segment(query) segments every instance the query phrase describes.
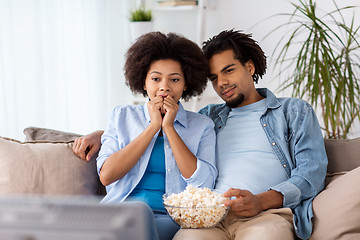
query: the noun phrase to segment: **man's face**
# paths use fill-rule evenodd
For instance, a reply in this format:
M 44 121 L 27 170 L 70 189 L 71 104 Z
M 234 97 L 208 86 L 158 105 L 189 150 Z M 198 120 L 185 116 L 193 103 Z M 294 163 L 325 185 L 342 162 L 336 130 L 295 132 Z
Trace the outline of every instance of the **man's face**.
M 255 72 L 255 68 L 253 63 L 251 60 L 246 63 L 244 67 L 239 60 L 235 59 L 233 50 L 226 50 L 212 56 L 209 60 L 210 73 L 209 78 L 211 81 L 214 89 L 217 93 L 226 103 L 230 108 L 240 107 L 257 101 L 256 99 L 257 93 L 254 85 L 252 76 Z

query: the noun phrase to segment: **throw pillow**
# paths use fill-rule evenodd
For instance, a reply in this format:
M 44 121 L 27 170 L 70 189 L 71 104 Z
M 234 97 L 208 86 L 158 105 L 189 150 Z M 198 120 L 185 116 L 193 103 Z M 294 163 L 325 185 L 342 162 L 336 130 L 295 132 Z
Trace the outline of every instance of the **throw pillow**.
M 30 142 L 46 141 L 51 142 L 61 142 L 68 143 L 73 142 L 75 138 L 81 136 L 81 135 L 74 133 L 66 132 L 52 129 L 33 127 L 26 127 L 23 132 L 26 136 L 25 142 Z M 102 184 L 99 179 L 98 182 L 97 195 L 106 195 L 106 189 Z M 92 157 L 95 159 L 97 158 L 97 153 Z
M 338 174 L 332 177 L 325 189 L 314 199 L 313 204 L 314 217 L 313 222 L 313 233 L 310 239 L 312 240 L 335 239 L 360 239 L 360 180 L 360 167 L 355 169 L 342 175 Z
M 34 142 L 26 143 L 11 139 L 0 137 L 0 165 L 2 169 L 0 176 L 0 194 L 34 194 L 83 195 L 95 195 L 98 189 L 98 179 L 95 158 L 91 159 L 91 161 L 87 162 L 77 157 L 72 150 L 72 143 L 52 142 Z

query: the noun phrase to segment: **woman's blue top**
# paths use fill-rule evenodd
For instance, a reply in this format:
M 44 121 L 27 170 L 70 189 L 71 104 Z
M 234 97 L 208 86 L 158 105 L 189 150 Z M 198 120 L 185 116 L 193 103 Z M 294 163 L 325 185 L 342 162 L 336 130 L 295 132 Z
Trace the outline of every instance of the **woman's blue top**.
M 158 136 L 154 146 L 145 172 L 142 178 L 138 184 L 128 197 L 127 200 L 137 200 L 142 201 L 146 203 L 150 206 L 152 210 L 165 211 L 162 202 L 163 202 L 162 197 L 165 192 L 165 164 L 164 143 L 164 139 L 162 136 Z

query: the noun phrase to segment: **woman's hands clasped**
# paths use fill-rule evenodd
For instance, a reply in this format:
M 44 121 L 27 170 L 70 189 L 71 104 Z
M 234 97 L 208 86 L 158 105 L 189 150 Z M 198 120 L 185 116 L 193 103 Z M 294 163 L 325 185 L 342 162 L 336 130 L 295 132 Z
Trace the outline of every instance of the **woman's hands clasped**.
M 149 101 L 147 105 L 151 121 L 151 125 L 155 126 L 158 131 L 161 128 L 165 131 L 170 128 L 174 127 L 174 123 L 179 107 L 179 106 L 174 100 L 172 97 L 168 96 L 162 97 L 164 96 L 157 96 L 150 101 Z

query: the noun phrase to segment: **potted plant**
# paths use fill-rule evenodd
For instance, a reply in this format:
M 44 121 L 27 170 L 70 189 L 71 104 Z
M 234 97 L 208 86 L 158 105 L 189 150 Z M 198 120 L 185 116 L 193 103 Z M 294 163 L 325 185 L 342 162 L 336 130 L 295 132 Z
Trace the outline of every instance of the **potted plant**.
M 346 23 L 343 12 L 355 7 L 351 6 L 339 8 L 335 1 L 333 0 L 334 10 L 319 16 L 320 11 L 313 0 L 298 0 L 298 4 L 292 3 L 295 10 L 291 13 L 278 14 L 275 16 L 289 16 L 289 21 L 275 28 L 269 35 L 283 28 L 291 29 L 288 33 L 281 37 L 272 54 L 274 67 L 279 73 L 276 77 L 283 80 L 279 87 L 280 91 L 290 88 L 293 96 L 303 98 L 313 105 L 316 110 L 321 113 L 320 122 L 325 133 L 325 138 L 346 138 L 352 125 L 360 116 L 360 63 L 359 26 L 355 24 L 353 14 L 351 24 Z
M 133 41 L 141 35 L 147 32 L 149 32 L 153 30 L 152 14 L 152 10 L 147 10 L 143 7 L 141 7 L 134 10 L 130 11 L 130 18 L 129 16 L 130 24 L 130 32 L 131 40 Z

